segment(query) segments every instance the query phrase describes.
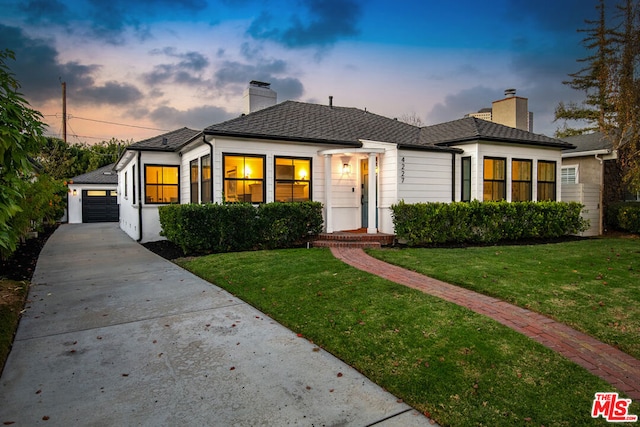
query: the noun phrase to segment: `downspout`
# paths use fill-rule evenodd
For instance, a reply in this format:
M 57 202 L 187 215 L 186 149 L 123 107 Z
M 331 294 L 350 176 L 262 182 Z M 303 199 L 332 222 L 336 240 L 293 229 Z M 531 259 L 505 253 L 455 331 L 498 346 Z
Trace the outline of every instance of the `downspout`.
M 137 180 L 139 188 L 137 193 L 138 203 L 138 216 L 139 236 L 136 242 L 141 242 L 143 235 L 142 207 L 141 174 L 142 165 L 141 164 L 141 151 L 138 151 L 137 158 L 137 163 L 138 167 L 137 170 L 138 180 Z
M 210 189 L 211 193 L 210 195 L 210 199 L 213 204 L 214 200 L 214 194 L 213 175 L 214 153 L 214 148 L 212 144 L 208 141 L 207 142 L 206 137 L 204 133 L 202 138 L 204 143 L 208 145 L 210 149 L 211 174 L 211 182 Z
M 455 200 L 455 192 L 456 194 L 455 188 L 456 188 L 455 184 L 456 172 L 455 168 L 456 164 L 456 158 L 455 153 L 451 153 L 452 155 L 452 176 L 451 180 L 452 186 L 451 191 L 451 199 L 453 203 Z
M 601 166 L 600 177 L 599 200 L 599 227 L 598 234 L 601 235 L 603 234 L 604 224 L 604 211 L 603 202 L 604 196 L 603 198 L 604 186 L 604 163 L 602 158 L 598 157 L 598 154 L 593 155 L 597 161 L 598 160 Z

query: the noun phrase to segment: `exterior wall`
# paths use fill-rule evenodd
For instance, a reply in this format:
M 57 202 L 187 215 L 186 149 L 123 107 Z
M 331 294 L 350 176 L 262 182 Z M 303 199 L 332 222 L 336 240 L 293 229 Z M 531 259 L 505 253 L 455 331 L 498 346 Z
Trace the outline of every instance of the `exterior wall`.
M 117 185 L 109 184 L 68 184 L 69 191 L 68 196 L 68 223 L 74 224 L 75 223 L 83 223 L 82 210 L 82 191 L 87 190 L 98 189 L 119 190 Z M 74 189 L 76 193 L 74 194 Z
M 399 157 L 399 150 L 394 146 L 386 148 L 385 153 L 378 156 L 378 198 L 378 230 L 383 233 L 394 234 L 395 232 L 391 210 L 391 206 L 399 201 L 399 190 L 398 181 L 399 175 L 398 171 Z
M 563 201 L 574 201 L 583 204 L 585 207 L 581 216 L 590 221 L 590 228 L 581 234 L 583 236 L 596 236 L 600 234 L 600 188 L 599 184 L 577 183 L 579 184 L 563 184 L 562 189 Z
M 148 204 L 144 202 L 146 196 L 144 190 L 144 166 L 148 164 L 158 165 L 173 165 L 180 166 L 180 157 L 175 153 L 146 152 L 142 151 L 140 158 L 140 165 L 138 165 L 137 151 L 134 155 L 118 172 L 118 186 L 120 206 L 120 228 L 133 239 L 137 240 L 141 238 L 141 243 L 152 241 L 162 240 L 165 238 L 160 235 L 160 227 L 158 209 L 163 204 Z M 126 171 L 128 190 L 124 189 L 125 181 L 124 176 Z M 135 200 L 133 196 L 133 188 L 135 184 Z M 182 192 L 182 184 L 180 183 L 180 195 Z M 140 215 L 142 219 L 142 226 L 140 222 Z M 132 172 L 135 165 L 135 173 Z M 142 228 L 142 236 L 139 235 Z
M 462 145 L 456 147 L 464 150 L 464 154 L 456 155 L 455 200 L 461 200 L 461 157 L 471 157 L 471 199 L 483 200 L 484 162 L 484 157 L 495 157 L 507 159 L 506 190 L 506 200 L 511 202 L 511 160 L 520 159 L 532 160 L 532 200 L 537 200 L 537 161 L 556 161 L 556 200 L 561 200 L 561 190 L 560 175 L 562 162 L 560 149 L 540 147 L 522 146 L 514 144 L 500 144 L 485 142 Z
M 530 131 L 529 124 L 528 99 L 514 96 L 498 101 L 492 102 L 492 121 L 507 126 L 527 131 Z
M 398 184 L 398 200 L 403 200 L 407 203 L 434 202 L 450 202 L 452 198 L 452 153 L 443 152 L 400 150 L 398 154 L 397 178 Z

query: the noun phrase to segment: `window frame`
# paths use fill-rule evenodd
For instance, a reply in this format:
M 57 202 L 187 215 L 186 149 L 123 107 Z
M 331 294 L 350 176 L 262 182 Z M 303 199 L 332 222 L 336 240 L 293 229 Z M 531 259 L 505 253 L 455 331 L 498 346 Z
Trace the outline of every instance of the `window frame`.
M 502 157 L 484 156 L 483 159 L 483 201 L 495 201 L 506 200 L 507 192 L 506 194 L 507 182 L 507 158 Z M 498 160 L 504 163 L 503 171 L 504 179 L 486 179 L 486 164 L 487 160 Z M 490 199 L 485 198 L 486 192 L 485 187 L 487 183 L 495 183 L 499 184 L 502 183 L 502 198 L 497 198 L 493 197 Z M 493 193 L 494 188 L 492 188 L 492 197 Z
M 262 201 L 258 202 L 248 201 L 249 203 L 256 204 L 261 204 L 266 202 L 266 155 L 238 153 L 222 153 L 222 177 L 223 199 L 223 203 L 233 203 L 248 202 L 244 200 L 229 200 L 230 194 L 224 190 L 228 188 L 227 184 L 235 183 L 235 188 L 237 188 L 239 184 L 242 184 L 244 189 L 246 182 L 252 182 L 259 181 L 262 185 Z M 262 178 L 251 178 L 239 177 L 233 178 L 227 177 L 227 157 L 240 157 L 244 158 L 243 163 L 246 164 L 246 158 L 259 159 L 262 161 Z M 243 193 L 245 196 L 247 193 Z
M 211 154 L 208 154 L 200 157 L 200 202 L 205 203 L 212 202 L 212 187 L 213 183 L 212 170 L 212 163 Z M 205 159 L 208 159 L 208 179 L 205 178 Z
M 533 160 L 527 159 L 513 158 L 511 161 L 512 170 L 511 171 L 511 201 L 532 201 L 533 177 Z M 529 180 L 515 179 L 514 172 L 514 162 L 524 163 L 529 164 Z M 523 183 L 528 184 L 528 191 L 525 199 L 521 198 L 517 200 L 514 199 L 514 192 L 516 184 L 521 184 Z
M 190 203 L 199 203 L 198 195 L 199 193 L 199 183 L 198 179 L 200 166 L 199 165 L 199 159 L 195 158 L 189 162 L 189 169 L 190 191 Z M 195 177 L 194 175 L 194 169 L 195 170 Z M 194 182 L 194 177 L 196 178 Z
M 132 175 L 131 179 L 132 187 L 132 196 L 133 204 L 135 204 L 137 203 L 136 196 L 136 172 L 135 174 L 136 168 L 136 164 L 132 165 Z
M 124 195 L 123 195 L 125 199 L 128 199 L 128 171 L 125 170 L 124 175 Z
M 154 205 L 160 205 L 173 204 L 180 203 L 180 165 L 154 164 L 144 164 L 144 178 L 145 200 L 145 204 Z M 162 176 L 164 176 L 164 169 L 167 168 L 176 169 L 177 175 L 177 184 L 164 184 L 166 183 L 150 184 L 148 182 L 148 169 L 152 167 L 158 167 L 162 168 Z M 154 202 L 149 201 L 148 190 L 148 186 L 165 187 L 175 187 L 176 189 L 177 198 L 176 202 L 166 202 L 162 201 Z
M 294 202 L 294 187 L 296 183 L 306 183 L 308 187 L 308 196 L 305 201 L 312 201 L 312 180 L 311 180 L 313 168 L 313 158 L 309 157 L 285 156 L 274 156 L 274 172 L 273 176 L 274 188 L 274 200 L 277 201 L 276 196 L 278 183 L 291 185 L 291 199 L 286 202 Z M 297 160 L 300 161 L 307 161 L 309 165 L 307 179 L 295 179 L 295 167 L 294 170 L 294 174 L 292 179 L 279 179 L 277 175 L 278 166 L 277 161 L 282 159 L 289 160 L 293 162 Z
M 538 160 L 537 165 L 537 201 L 557 201 L 557 162 L 548 160 Z M 549 164 L 553 165 L 554 175 L 554 181 L 541 180 L 540 178 L 541 164 Z M 551 199 L 546 198 L 542 200 L 540 196 L 543 191 L 541 191 L 542 186 L 549 186 L 551 185 L 553 196 Z
M 461 158 L 461 201 L 466 202 L 471 202 L 472 178 L 471 172 L 472 162 L 472 156 L 466 156 Z M 468 197 L 465 197 L 465 192 L 468 193 Z M 467 174 L 464 172 L 468 172 L 468 179 L 465 175 Z
M 561 184 L 578 184 L 579 182 L 579 166 L 577 165 L 565 165 L 561 166 L 561 172 L 560 176 L 561 180 Z M 569 170 L 574 170 L 573 177 L 574 178 L 573 182 L 564 182 L 564 171 L 568 171 Z

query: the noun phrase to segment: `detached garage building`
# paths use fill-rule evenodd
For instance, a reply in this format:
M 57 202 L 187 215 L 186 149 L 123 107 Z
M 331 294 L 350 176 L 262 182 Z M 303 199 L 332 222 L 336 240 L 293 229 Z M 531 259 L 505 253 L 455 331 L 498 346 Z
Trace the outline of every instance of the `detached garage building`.
M 69 223 L 114 222 L 119 222 L 119 208 L 117 194 L 117 174 L 112 169 L 114 165 L 110 164 L 88 173 L 77 176 L 69 181 L 68 204 L 68 215 Z

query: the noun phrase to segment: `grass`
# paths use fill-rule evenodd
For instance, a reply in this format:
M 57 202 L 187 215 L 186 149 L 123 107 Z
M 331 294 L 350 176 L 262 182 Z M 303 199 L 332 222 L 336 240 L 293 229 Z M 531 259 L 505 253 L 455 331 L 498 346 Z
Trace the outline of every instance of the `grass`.
M 386 261 L 456 285 L 498 298 L 543 314 L 569 325 L 640 359 L 640 240 L 636 238 L 602 238 L 543 245 L 476 247 L 453 249 L 427 249 L 371 250 L 370 255 Z
M 179 260 L 179 264 L 236 295 L 356 368 L 372 380 L 443 425 L 464 426 L 488 426 L 537 425 L 552 426 L 605 425 L 603 418 L 591 419 L 590 412 L 594 394 L 599 391 L 614 391 L 611 386 L 548 349 L 490 319 L 453 304 L 357 270 L 336 260 L 327 249 L 298 249 L 211 255 L 187 260 Z M 638 405 L 633 403 L 630 413 L 638 413 Z

